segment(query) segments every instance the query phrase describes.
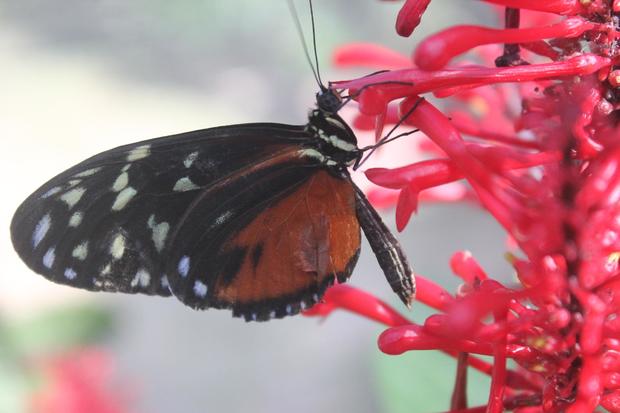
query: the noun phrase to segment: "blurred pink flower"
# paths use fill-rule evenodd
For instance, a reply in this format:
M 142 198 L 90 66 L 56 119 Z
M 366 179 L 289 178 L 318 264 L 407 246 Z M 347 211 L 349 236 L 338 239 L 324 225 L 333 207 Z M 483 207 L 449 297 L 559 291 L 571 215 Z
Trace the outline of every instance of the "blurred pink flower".
M 126 413 L 130 411 L 127 406 L 128 398 L 127 390 L 113 385 L 114 364 L 109 355 L 102 351 L 94 349 L 75 350 L 59 356 L 36 360 L 33 366 L 41 375 L 41 384 L 30 400 L 30 413 Z

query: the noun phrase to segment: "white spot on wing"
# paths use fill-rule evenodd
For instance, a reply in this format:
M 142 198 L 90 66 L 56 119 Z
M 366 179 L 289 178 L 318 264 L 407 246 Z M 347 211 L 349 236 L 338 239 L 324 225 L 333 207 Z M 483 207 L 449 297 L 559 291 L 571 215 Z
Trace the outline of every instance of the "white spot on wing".
M 199 153 L 196 151 L 191 153 L 185 158 L 185 159 L 183 163 L 186 168 L 190 168 L 193 163 L 197 158 Z
M 72 256 L 82 261 L 85 260 L 88 254 L 88 241 L 85 241 L 75 247 L 72 252 Z
M 180 192 L 185 192 L 187 191 L 199 189 L 200 187 L 196 185 L 191 181 L 189 177 L 183 177 L 178 180 L 175 184 L 173 188 L 173 191 Z
M 231 211 L 227 211 L 225 212 L 217 218 L 214 220 L 215 225 L 221 225 L 227 221 L 232 215 L 232 213 Z
M 83 195 L 86 191 L 86 189 L 81 187 L 77 187 L 63 194 L 60 198 L 63 201 L 68 205 L 69 209 L 73 208 L 79 201 Z
M 154 213 L 149 218 L 147 223 L 148 227 L 152 230 L 152 239 L 158 252 L 161 252 L 165 244 L 165 241 L 170 227 L 169 223 L 165 222 L 160 223 L 156 225 Z
M 325 161 L 326 158 L 322 153 L 315 149 L 305 149 L 298 151 L 301 156 L 309 157 L 317 159 L 322 162 Z
M 196 296 L 204 298 L 206 296 L 207 292 L 207 287 L 205 284 L 200 281 L 195 281 L 194 285 L 193 290 Z
M 81 178 L 91 176 L 100 171 L 102 169 L 99 167 L 95 168 L 92 168 L 81 172 L 77 174 L 73 175 L 73 177 L 77 178 Z
M 54 263 L 55 259 L 55 248 L 53 247 L 49 249 L 48 250 L 43 257 L 42 261 L 44 266 L 48 268 L 49 269 L 51 269 Z
M 150 280 L 151 278 L 149 273 L 144 269 L 139 269 L 134 277 L 131 282 L 131 287 L 135 287 L 139 285 L 141 286 L 139 287 L 146 288 L 150 284 Z
M 51 226 L 51 218 L 49 213 L 44 216 L 41 219 L 37 224 L 33 233 L 32 238 L 33 248 L 36 248 L 46 235 L 49 230 Z
M 62 187 L 58 186 L 52 188 L 43 194 L 43 195 L 40 197 L 44 199 L 49 197 L 61 191 Z
M 82 221 L 83 215 L 84 214 L 80 211 L 76 211 L 78 212 L 73 213 L 69 220 L 69 226 L 71 227 L 75 227 L 79 226 Z
M 136 195 L 137 191 L 132 187 L 126 187 L 120 192 L 118 194 L 112 206 L 112 211 L 118 211 L 124 208 L 131 199 Z
M 66 268 L 64 272 L 64 275 L 67 279 L 72 280 L 76 278 L 77 274 L 72 268 Z
M 188 256 L 183 256 L 179 261 L 177 269 L 179 274 L 184 278 L 186 277 L 189 271 L 190 267 L 190 257 Z
M 160 280 L 161 286 L 161 287 L 165 289 L 169 289 L 170 287 L 168 279 L 166 275 L 163 275 Z
M 122 172 L 117 178 L 114 183 L 111 189 L 115 192 L 119 192 L 125 188 L 128 184 L 128 175 L 126 172 Z
M 121 171 L 123 172 L 127 172 L 130 168 L 132 164 L 130 163 L 127 164 L 123 167 Z
M 135 148 L 129 152 L 126 159 L 130 162 L 148 157 L 150 154 L 150 145 L 148 144 L 146 145 L 142 145 Z
M 114 259 L 119 260 L 117 259 L 121 259 L 124 253 L 125 249 L 125 239 L 124 235 L 120 234 L 117 234 L 115 238 L 113 240 L 110 246 L 110 253 Z
M 112 264 L 108 263 L 102 269 L 100 273 L 103 276 L 105 276 L 111 273 L 111 265 Z

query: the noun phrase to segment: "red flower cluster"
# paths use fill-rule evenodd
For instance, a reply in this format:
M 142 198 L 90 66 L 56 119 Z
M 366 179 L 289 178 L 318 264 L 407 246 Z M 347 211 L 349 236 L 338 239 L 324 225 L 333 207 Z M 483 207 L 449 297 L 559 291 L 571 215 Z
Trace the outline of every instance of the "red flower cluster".
M 370 169 L 365 175 L 377 185 L 399 191 L 396 209 L 397 228 L 404 229 L 424 192 L 446 184 L 462 186 L 461 200 L 475 200 L 503 226 L 521 252 L 508 255 L 521 285 L 508 287 L 490 278 L 469 253 L 456 253 L 451 262 L 453 271 L 464 283 L 455 295 L 418 274 L 418 301 L 439 310 L 422 325 L 414 324 L 372 296 L 341 284 L 328 291 L 325 302 L 308 311 L 308 315 L 325 315 L 335 308 L 346 308 L 391 326 L 379 338 L 379 348 L 390 355 L 412 350 L 438 349 L 458 357 L 458 371 L 450 411 L 590 412 L 601 406 L 612 412 L 620 412 L 620 138 L 618 110 L 620 103 L 620 0 L 484 0 L 505 13 L 505 29 L 467 25 L 451 27 L 423 40 L 410 58 L 377 45 L 356 44 L 344 47 L 336 53 L 336 64 L 391 69 L 358 79 L 333 83 L 332 87 L 348 90 L 360 106 L 354 126 L 374 130 L 380 137 L 386 124 L 400 123 L 420 129 L 435 145 L 422 144 L 434 157 L 395 169 Z M 468 365 L 492 376 L 488 405 L 470 408 L 466 405 L 464 373 Z M 407 0 L 399 14 L 395 28 L 400 35 L 409 36 L 419 23 L 430 0 Z M 480 61 L 451 61 L 459 55 L 477 47 Z M 419 95 L 431 93 L 441 104 L 442 109 Z M 472 354 L 493 356 L 490 364 Z M 508 358 L 517 363 L 516 369 L 507 368 Z M 492 57 L 494 65 L 485 64 Z

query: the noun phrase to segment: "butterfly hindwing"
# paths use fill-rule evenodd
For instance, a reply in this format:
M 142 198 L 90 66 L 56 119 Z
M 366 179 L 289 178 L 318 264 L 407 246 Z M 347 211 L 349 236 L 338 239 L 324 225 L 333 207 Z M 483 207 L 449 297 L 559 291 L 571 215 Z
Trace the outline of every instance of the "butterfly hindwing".
M 15 249 L 29 267 L 53 281 L 90 290 L 170 295 L 167 277 L 164 271 L 170 236 L 188 208 L 205 189 L 239 169 L 258 160 L 268 159 L 276 152 L 286 146 L 298 146 L 308 138 L 302 127 L 274 124 L 248 124 L 202 130 L 145 141 L 113 149 L 94 156 L 55 177 L 36 191 L 19 206 L 11 224 L 11 235 Z
M 232 308 L 234 314 L 250 320 L 264 320 L 295 314 L 317 302 L 330 284 L 348 279 L 356 262 L 360 246 L 360 230 L 355 213 L 355 201 L 353 187 L 348 177 L 334 176 L 321 168 L 308 172 L 309 165 L 280 162 L 272 166 L 266 166 L 245 176 L 249 186 L 240 178 L 208 193 L 193 204 L 172 237 L 169 264 L 167 270 L 172 290 L 177 297 L 193 308 Z

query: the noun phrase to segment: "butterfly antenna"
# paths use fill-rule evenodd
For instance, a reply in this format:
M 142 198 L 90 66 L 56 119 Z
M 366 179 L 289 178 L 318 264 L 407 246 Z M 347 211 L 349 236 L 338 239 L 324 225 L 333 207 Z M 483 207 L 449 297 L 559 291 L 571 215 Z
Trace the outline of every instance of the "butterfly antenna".
M 316 71 L 309 53 L 305 39 L 303 33 L 303 31 L 297 10 L 294 3 L 294 0 L 288 0 L 289 9 L 293 18 L 306 58 L 310 66 L 314 76 L 321 90 L 325 90 L 317 71 L 318 69 L 318 59 L 317 62 L 317 67 Z M 316 59 L 316 46 L 314 32 L 314 19 L 312 16 L 313 39 L 314 45 L 315 57 Z M 310 0 L 310 6 L 311 14 L 313 17 L 312 9 L 312 5 Z
M 318 81 L 322 89 L 324 89 L 323 83 L 320 74 L 319 63 L 317 49 L 315 22 L 312 0 L 308 0 L 311 18 L 312 35 L 314 55 L 316 68 L 316 72 L 318 79 Z

